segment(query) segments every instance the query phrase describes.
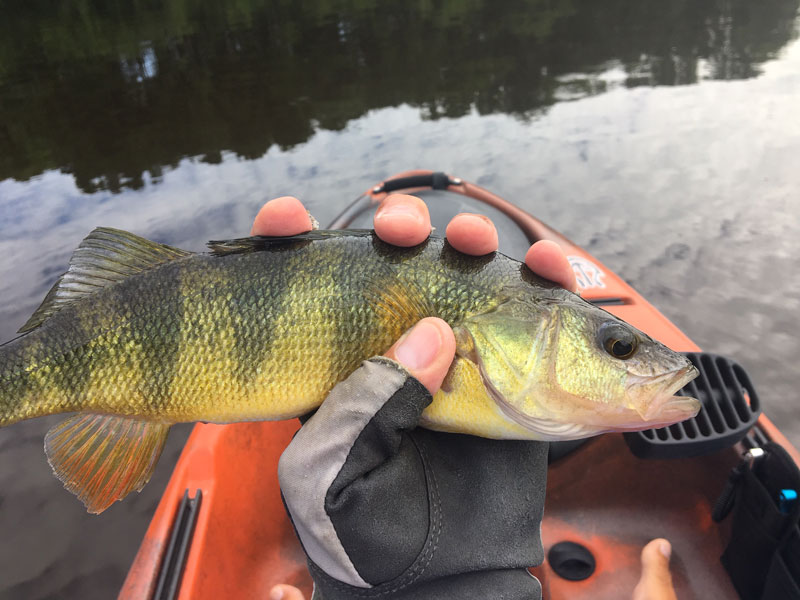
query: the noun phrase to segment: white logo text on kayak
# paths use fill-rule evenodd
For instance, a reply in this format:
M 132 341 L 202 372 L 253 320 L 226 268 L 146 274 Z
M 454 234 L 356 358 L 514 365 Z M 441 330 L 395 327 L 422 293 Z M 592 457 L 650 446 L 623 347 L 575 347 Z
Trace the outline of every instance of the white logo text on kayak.
M 576 277 L 578 287 L 582 289 L 595 288 L 605 288 L 606 284 L 603 280 L 605 273 L 596 265 L 591 261 L 583 257 L 571 255 L 567 257 L 570 264 Z

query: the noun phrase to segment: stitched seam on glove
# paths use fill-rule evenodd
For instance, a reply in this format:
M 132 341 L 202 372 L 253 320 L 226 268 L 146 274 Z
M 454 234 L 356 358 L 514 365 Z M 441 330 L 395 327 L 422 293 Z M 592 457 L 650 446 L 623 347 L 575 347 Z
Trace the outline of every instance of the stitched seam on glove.
M 431 528 L 430 518 L 429 483 L 419 450 L 409 434 L 418 422 L 420 413 L 431 400 L 430 393 L 416 380 L 409 377 L 404 384 L 375 414 L 356 439 L 346 460 L 326 495 L 325 507 L 340 540 L 362 579 L 374 587 L 396 579 L 408 571 L 424 548 Z
M 422 459 L 425 473 L 429 488 L 429 500 L 431 529 L 423 549 L 418 557 L 406 573 L 392 581 L 367 589 L 350 586 L 328 575 L 317 565 L 310 561 L 309 565 L 312 571 L 316 573 L 315 578 L 323 578 L 328 586 L 341 591 L 348 595 L 358 597 L 378 597 L 396 593 L 416 582 L 424 573 L 431 562 L 438 547 L 439 538 L 443 525 L 442 512 L 438 486 L 434 471 L 430 466 L 426 450 L 422 442 L 412 437 L 412 441 L 417 449 Z

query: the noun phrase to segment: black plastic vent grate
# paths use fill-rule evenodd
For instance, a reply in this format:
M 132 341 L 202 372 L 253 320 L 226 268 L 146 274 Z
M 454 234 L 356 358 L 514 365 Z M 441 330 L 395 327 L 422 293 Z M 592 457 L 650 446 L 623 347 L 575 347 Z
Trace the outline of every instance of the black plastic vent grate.
M 640 458 L 681 458 L 706 454 L 731 446 L 742 439 L 755 424 L 761 411 L 759 398 L 745 370 L 736 362 L 723 356 L 707 353 L 691 352 L 684 355 L 698 368 L 699 376 L 686 385 L 678 394 L 699 399 L 702 404 L 701 410 L 694 418 L 662 428 L 625 433 L 625 439 L 633 453 Z

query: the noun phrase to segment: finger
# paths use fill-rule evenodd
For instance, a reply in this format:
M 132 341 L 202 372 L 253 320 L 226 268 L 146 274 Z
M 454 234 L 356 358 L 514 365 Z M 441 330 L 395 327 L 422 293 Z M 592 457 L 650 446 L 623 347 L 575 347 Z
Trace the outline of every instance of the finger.
M 446 322 L 438 318 L 428 317 L 418 322 L 412 329 L 407 332 L 386 352 L 386 356 L 395 360 L 401 364 L 434 395 L 441 386 L 455 355 L 455 339 L 451 328 Z
M 539 240 L 531 246 L 525 256 L 525 263 L 531 270 L 539 276 L 554 282 L 572 292 L 577 292 L 578 288 L 574 272 L 564 252 L 558 244 L 549 240 Z
M 651 541 L 644 548 L 641 553 L 642 571 L 641 578 L 633 593 L 632 600 L 676 600 L 669 565 L 671 550 L 671 545 L 667 540 L 659 538 Z
M 275 585 L 270 591 L 270 595 L 269 596 L 270 600 L 305 600 L 304 596 L 300 590 L 292 586 L 283 584 Z
M 449 243 L 458 251 L 475 256 L 481 256 L 496 251 L 498 247 L 498 233 L 492 221 L 486 216 L 468 213 L 462 213 L 455 216 L 448 224 L 446 230 L 446 236 Z
M 269 201 L 262 206 L 255 218 L 251 231 L 251 235 L 277 236 L 288 236 L 306 232 L 312 230 L 312 222 L 306 209 L 296 197 L 284 196 Z
M 429 212 L 427 207 L 421 199 L 414 196 L 399 194 L 392 194 L 382 201 L 374 217 L 374 229 L 379 238 L 386 242 L 397 246 L 408 247 L 418 245 L 427 239 L 431 232 L 431 225 Z

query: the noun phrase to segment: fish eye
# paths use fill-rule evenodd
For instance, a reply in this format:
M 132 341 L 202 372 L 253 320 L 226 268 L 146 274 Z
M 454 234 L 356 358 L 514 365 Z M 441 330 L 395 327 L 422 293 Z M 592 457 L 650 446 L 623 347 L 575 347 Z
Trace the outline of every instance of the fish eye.
M 634 333 L 620 324 L 615 322 L 606 322 L 599 328 L 599 342 L 608 354 L 618 359 L 624 360 L 629 358 L 635 354 L 638 346 L 638 341 Z

